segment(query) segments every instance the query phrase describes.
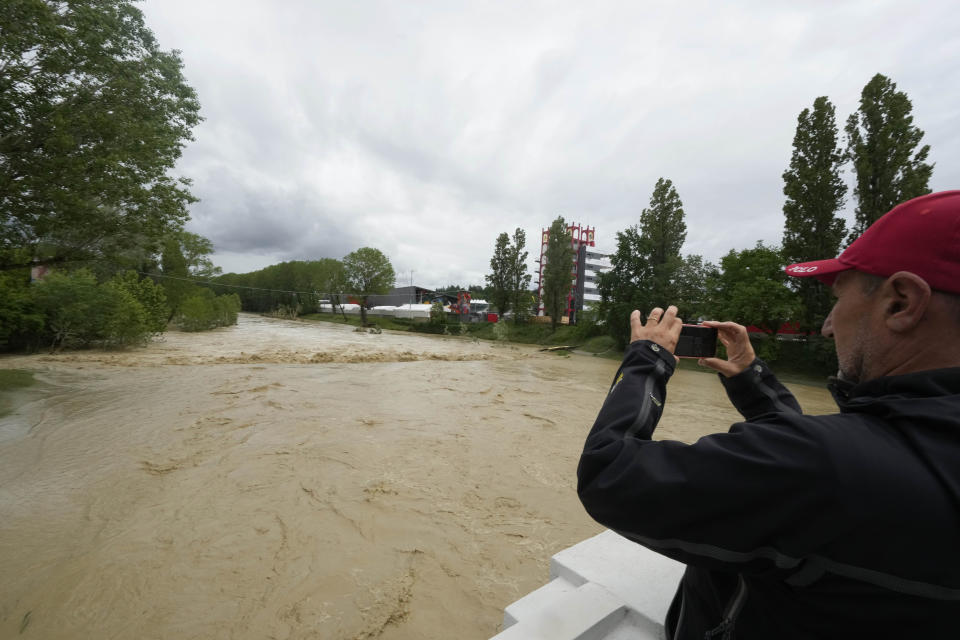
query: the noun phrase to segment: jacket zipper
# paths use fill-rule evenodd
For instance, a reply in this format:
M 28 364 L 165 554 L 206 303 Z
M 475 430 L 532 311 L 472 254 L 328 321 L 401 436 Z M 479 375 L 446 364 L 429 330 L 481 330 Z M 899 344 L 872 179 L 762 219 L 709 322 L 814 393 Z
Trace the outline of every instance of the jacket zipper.
M 744 605 L 747 595 L 747 588 L 746 583 L 742 575 L 738 575 L 738 585 L 737 589 L 728 605 L 722 621 L 718 626 L 705 633 L 704 639 L 707 640 L 720 636 L 721 640 L 731 640 L 733 631 L 736 620 Z

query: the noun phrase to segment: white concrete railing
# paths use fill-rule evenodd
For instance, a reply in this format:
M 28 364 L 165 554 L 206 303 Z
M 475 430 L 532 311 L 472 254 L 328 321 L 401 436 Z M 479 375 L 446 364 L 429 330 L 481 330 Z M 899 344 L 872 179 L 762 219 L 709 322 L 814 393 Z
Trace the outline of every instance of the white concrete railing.
M 632 542 L 609 530 L 555 554 L 550 563 L 550 582 L 506 607 L 504 619 L 504 630 L 490 640 L 660 640 L 664 638 L 663 621 L 684 569 L 684 565 Z

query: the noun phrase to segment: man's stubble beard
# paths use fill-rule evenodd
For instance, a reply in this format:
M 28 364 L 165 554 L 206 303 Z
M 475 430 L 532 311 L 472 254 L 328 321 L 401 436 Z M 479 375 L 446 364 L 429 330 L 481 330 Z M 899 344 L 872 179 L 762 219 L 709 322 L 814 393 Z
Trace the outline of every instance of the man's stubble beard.
M 856 333 L 846 351 L 845 357 L 841 359 L 838 351 L 838 378 L 851 383 L 856 384 L 866 381 L 870 365 L 873 360 L 873 341 L 869 340 L 866 318 L 862 317 L 858 325 Z

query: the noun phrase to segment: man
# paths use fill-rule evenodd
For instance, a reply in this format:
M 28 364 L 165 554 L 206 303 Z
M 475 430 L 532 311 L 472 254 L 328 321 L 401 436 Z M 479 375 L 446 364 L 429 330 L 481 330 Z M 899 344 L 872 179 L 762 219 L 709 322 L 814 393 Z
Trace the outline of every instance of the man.
M 639 543 L 688 565 L 665 624 L 670 638 L 960 638 L 960 190 L 922 196 L 897 206 L 874 224 L 838 258 L 789 266 L 789 275 L 816 277 L 831 287 L 838 300 L 823 326 L 823 334 L 834 339 L 841 371 L 830 387 L 841 413 L 825 416 L 804 416 L 794 398 L 754 353 L 743 326 L 710 321 L 727 347 L 727 359 L 706 358 L 700 363 L 717 370 L 732 402 L 745 419 L 725 433 L 709 435 L 692 444 L 650 440 L 666 399 L 666 384 L 675 366 L 674 352 L 681 326 L 676 307 L 654 309 L 644 324 L 637 310 L 630 317 L 632 340 L 608 396 L 587 439 L 578 469 L 578 493 L 588 512 L 600 523 Z

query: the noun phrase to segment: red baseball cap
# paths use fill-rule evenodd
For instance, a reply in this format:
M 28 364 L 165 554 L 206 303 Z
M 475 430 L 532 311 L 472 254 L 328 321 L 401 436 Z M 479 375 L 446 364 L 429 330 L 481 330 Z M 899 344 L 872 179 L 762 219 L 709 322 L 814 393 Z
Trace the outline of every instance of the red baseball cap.
M 784 269 L 788 275 L 799 277 L 814 277 L 830 286 L 840 272 L 853 269 L 870 274 L 886 277 L 900 271 L 908 271 L 921 277 L 934 289 L 945 292 L 960 293 L 960 190 L 951 190 L 921 196 L 899 204 L 876 221 L 837 258 L 793 264 Z

